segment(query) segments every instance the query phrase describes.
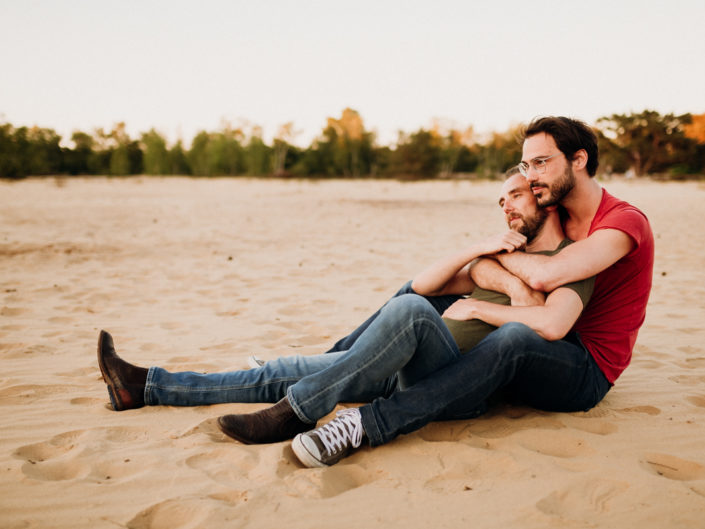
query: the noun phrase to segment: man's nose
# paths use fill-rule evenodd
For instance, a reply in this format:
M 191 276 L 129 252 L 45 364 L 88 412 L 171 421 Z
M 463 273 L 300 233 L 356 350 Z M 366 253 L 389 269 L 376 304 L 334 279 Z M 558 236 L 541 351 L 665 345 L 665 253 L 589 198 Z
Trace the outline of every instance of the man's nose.
M 538 180 L 538 173 L 531 165 L 527 171 L 526 180 L 529 184 Z

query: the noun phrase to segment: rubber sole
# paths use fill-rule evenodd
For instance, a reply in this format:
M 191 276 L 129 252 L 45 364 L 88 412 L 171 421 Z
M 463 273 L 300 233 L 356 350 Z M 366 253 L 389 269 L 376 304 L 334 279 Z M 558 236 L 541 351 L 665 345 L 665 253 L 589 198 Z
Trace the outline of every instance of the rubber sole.
M 301 440 L 304 434 L 299 434 L 292 440 L 292 449 L 302 464 L 309 468 L 324 468 L 329 466 L 315 458 L 305 447 Z

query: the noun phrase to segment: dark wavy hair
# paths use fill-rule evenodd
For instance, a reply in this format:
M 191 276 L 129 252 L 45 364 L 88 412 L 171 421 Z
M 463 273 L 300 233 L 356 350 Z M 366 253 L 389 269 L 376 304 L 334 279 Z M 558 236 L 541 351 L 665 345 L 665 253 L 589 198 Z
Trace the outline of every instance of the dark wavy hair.
M 586 151 L 588 158 L 586 166 L 587 171 L 590 176 L 595 176 L 599 164 L 597 136 L 589 126 L 582 121 L 562 116 L 549 116 L 535 119 L 528 125 L 523 134 L 523 139 L 530 137 L 543 132 L 551 136 L 559 149 L 568 160 L 573 160 L 576 152 L 582 149 Z

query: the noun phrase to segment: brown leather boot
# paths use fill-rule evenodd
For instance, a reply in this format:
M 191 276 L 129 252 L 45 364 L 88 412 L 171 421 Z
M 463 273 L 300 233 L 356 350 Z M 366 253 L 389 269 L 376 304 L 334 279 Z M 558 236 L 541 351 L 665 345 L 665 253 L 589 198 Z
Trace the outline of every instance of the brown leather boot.
M 286 396 L 273 406 L 250 414 L 232 414 L 223 416 L 218 419 L 218 423 L 221 430 L 230 437 L 246 444 L 256 444 L 275 443 L 291 439 L 298 434 L 312 429 L 316 425 L 301 421 L 295 413 Z
M 98 362 L 102 375 L 107 387 L 112 406 L 115 411 L 145 407 L 144 394 L 148 370 L 128 363 L 121 359 L 116 353 L 111 335 L 101 330 L 98 342 Z

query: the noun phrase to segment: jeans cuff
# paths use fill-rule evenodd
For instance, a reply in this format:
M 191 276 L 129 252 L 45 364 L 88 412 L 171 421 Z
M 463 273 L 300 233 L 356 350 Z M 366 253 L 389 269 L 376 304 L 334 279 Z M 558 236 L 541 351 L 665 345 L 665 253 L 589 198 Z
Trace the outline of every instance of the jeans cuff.
M 144 391 L 144 401 L 146 405 L 151 406 L 159 403 L 152 402 L 151 395 L 151 391 L 154 384 L 153 380 L 155 376 L 155 371 L 159 368 L 152 366 L 148 370 Z
M 286 393 L 287 399 L 297 417 L 302 421 L 306 423 L 312 424 L 316 424 L 317 420 L 312 420 L 306 416 L 306 415 L 296 401 L 295 397 L 293 395 L 293 385 L 288 387 Z
M 385 443 L 384 442 L 382 435 L 378 427 L 372 410 L 372 406 L 368 404 L 361 407 L 359 409 L 361 416 L 361 420 L 362 426 L 371 447 L 378 446 Z

